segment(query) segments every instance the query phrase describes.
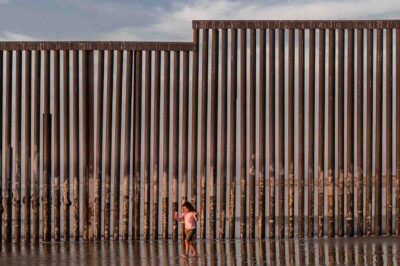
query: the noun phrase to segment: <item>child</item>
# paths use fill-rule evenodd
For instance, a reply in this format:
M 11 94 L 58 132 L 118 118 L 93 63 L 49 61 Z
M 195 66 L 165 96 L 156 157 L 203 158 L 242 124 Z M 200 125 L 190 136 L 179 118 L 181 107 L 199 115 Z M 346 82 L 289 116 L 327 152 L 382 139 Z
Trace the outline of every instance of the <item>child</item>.
M 192 242 L 194 237 L 196 233 L 196 223 L 198 220 L 198 216 L 195 208 L 189 202 L 185 202 L 182 206 L 183 211 L 182 215 L 178 218 L 178 212 L 175 212 L 175 219 L 179 221 L 179 222 L 184 221 L 185 225 L 185 240 L 186 250 L 185 254 L 182 254 L 182 257 L 187 258 L 189 253 L 189 245 L 193 252 L 193 257 L 197 256 L 197 253 L 194 247 Z

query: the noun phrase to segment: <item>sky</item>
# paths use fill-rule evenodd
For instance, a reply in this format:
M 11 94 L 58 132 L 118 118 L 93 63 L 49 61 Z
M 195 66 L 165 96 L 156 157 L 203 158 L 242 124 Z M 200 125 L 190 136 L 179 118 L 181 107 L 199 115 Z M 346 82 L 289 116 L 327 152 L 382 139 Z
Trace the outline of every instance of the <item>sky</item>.
M 137 41 L 191 41 L 192 37 L 191 20 L 196 19 L 337 19 L 400 19 L 400 0 L 340 0 L 336 1 L 312 0 L 289 0 L 285 1 L 269 0 L 262 1 L 256 0 L 174 0 L 170 1 L 156 0 L 149 1 L 143 0 L 130 1 L 126 0 L 117 0 L 111 1 L 97 0 L 0 0 L 0 41 L 49 40 L 82 40 Z

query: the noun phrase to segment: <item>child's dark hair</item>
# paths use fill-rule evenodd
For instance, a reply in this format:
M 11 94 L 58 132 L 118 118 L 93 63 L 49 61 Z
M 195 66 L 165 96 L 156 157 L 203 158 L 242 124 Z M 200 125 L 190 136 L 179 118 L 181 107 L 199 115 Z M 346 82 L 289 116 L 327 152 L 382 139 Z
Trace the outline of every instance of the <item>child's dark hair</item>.
M 182 205 L 182 207 L 186 207 L 189 211 L 190 212 L 197 212 L 196 210 L 190 202 L 184 202 Z

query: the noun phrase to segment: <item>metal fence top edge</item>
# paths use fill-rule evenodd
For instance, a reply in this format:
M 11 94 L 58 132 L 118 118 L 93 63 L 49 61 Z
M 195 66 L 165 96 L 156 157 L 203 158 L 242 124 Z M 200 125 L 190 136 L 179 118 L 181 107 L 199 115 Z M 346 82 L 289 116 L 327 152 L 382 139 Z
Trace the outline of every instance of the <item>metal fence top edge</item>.
M 400 28 L 400 20 L 193 20 L 192 25 L 193 29 L 395 29 Z
M 89 41 L 25 41 L 23 42 L 0 42 L 0 50 L 89 50 L 125 50 L 148 51 L 191 51 L 195 50 L 195 44 L 191 42 L 136 42 L 114 41 L 97 41 L 93 42 Z

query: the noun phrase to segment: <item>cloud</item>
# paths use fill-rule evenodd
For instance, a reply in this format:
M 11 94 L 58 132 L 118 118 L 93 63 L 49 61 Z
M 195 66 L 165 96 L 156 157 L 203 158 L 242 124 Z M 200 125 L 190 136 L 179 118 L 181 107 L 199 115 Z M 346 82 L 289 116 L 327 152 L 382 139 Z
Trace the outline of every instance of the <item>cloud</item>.
M 0 31 L 0 41 L 32 41 L 36 40 L 32 37 L 27 35 L 15 33 L 7 31 Z
M 190 41 L 192 37 L 191 21 L 197 19 L 201 20 L 214 19 L 253 19 L 257 20 L 276 19 L 347 19 L 390 18 L 397 18 L 400 13 L 400 1 L 396 0 L 364 0 L 348 1 L 350 0 L 336 1 L 303 1 L 287 2 L 282 4 L 259 2 L 216 0 L 202 0 L 204 1 L 174 3 L 172 7 L 167 10 L 163 9 L 156 10 L 156 17 L 160 18 L 152 24 L 132 27 L 125 27 L 109 33 L 102 34 L 100 38 L 111 38 L 117 40 L 163 40 Z

